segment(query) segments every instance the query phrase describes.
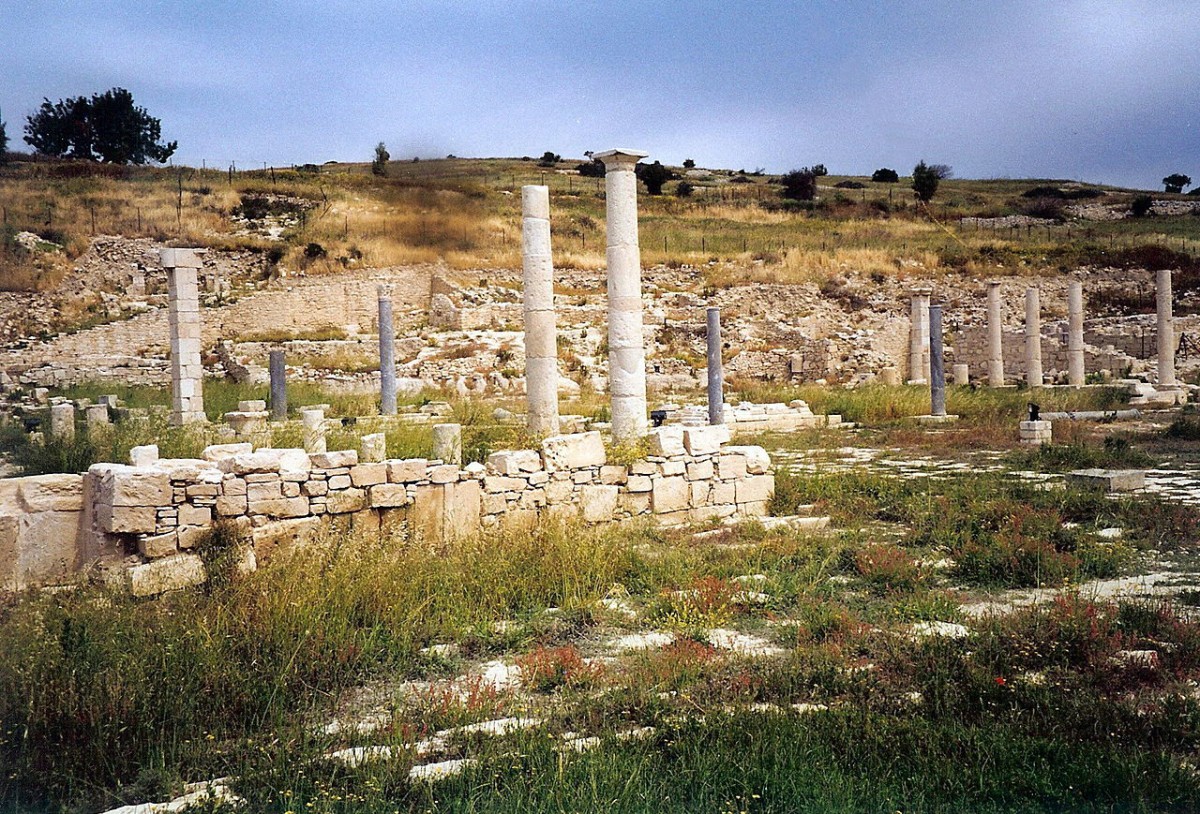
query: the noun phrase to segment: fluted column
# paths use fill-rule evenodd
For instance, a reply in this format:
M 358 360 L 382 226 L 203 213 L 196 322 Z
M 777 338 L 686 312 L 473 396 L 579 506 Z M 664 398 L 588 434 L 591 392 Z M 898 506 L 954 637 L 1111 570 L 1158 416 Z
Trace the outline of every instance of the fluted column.
M 606 204 L 609 377 L 613 438 L 618 443 L 634 441 L 645 434 L 647 427 L 647 411 L 645 357 L 642 317 L 640 250 L 638 239 L 636 163 L 647 153 L 629 150 L 612 150 L 595 154 L 606 166 Z
M 522 186 L 523 305 L 526 369 L 527 427 L 534 436 L 557 435 L 559 430 L 557 339 L 553 289 L 553 271 L 548 187 L 539 185 Z

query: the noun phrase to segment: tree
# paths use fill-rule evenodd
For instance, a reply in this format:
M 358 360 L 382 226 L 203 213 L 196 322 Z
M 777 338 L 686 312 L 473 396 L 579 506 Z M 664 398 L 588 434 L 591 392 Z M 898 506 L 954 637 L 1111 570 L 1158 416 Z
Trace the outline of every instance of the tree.
M 580 176 L 587 177 L 605 177 L 605 166 L 603 162 L 598 159 L 594 159 L 576 165 L 576 169 Z
M 916 197 L 923 202 L 928 202 L 936 193 L 940 181 L 952 173 L 951 169 L 946 165 L 927 165 L 923 159 L 914 168 L 912 176 L 912 188 Z
M 821 177 L 828 175 L 828 170 L 824 164 L 815 164 L 811 169 L 814 176 Z
M 894 169 L 886 168 L 879 168 L 873 174 L 871 180 L 877 183 L 896 183 L 900 180 L 898 174 Z
M 783 187 L 782 193 L 783 197 L 794 200 L 811 201 L 815 196 L 817 175 L 812 168 L 804 167 L 781 176 L 780 181 Z
M 7 151 L 8 137 L 6 131 L 6 126 L 1 115 L 0 118 L 0 164 L 6 163 L 7 159 Z
M 1166 193 L 1182 193 L 1183 188 L 1192 184 L 1192 180 L 1189 176 L 1179 173 L 1174 173 L 1162 179 Z
M 390 159 L 390 155 L 386 148 L 385 143 L 381 141 L 375 146 L 375 156 L 372 162 L 371 170 L 374 175 L 383 176 L 387 176 L 387 163 Z
M 684 160 L 682 166 L 686 169 L 692 169 L 696 167 L 695 162 L 692 158 L 688 158 Z
M 664 183 L 677 177 L 672 171 L 662 165 L 660 161 L 656 161 L 652 164 L 637 164 L 635 171 L 638 177 L 646 186 L 649 195 L 661 195 Z
M 136 105 L 130 92 L 122 88 L 114 88 L 90 98 L 76 97 L 52 103 L 46 98 L 37 112 L 28 116 L 25 128 L 25 141 L 41 153 L 118 164 L 145 164 L 152 161 L 161 163 L 167 161 L 177 148 L 177 142 L 161 143 L 161 122 Z
M 546 151 L 538 162 L 538 165 L 544 167 L 554 167 L 557 163 L 561 161 L 561 155 L 553 153 L 552 151 Z

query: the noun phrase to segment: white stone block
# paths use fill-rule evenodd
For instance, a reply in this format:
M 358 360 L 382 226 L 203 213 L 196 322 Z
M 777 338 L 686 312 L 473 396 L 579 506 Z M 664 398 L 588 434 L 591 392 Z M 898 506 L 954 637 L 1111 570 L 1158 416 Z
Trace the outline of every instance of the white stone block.
M 606 463 L 606 454 L 600 432 L 593 431 L 585 433 L 547 437 L 542 444 L 543 457 L 547 469 L 553 471 L 569 470 L 587 467 L 599 467 Z
M 685 454 L 686 450 L 684 442 L 684 427 L 676 425 L 672 425 L 651 429 L 646 436 L 649 455 L 668 457 Z

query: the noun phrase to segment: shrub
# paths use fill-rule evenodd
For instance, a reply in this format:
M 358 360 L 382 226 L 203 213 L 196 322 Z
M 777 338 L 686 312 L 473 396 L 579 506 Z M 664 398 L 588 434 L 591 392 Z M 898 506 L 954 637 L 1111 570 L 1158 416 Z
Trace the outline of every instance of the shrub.
M 554 167 L 562 160 L 561 155 L 553 153 L 552 151 L 546 151 L 538 161 L 538 165 L 544 167 Z
M 691 169 L 695 168 L 696 164 L 694 160 L 690 158 L 686 158 L 682 165 L 686 169 Z
M 664 183 L 677 177 L 672 171 L 662 165 L 660 161 L 656 161 L 652 164 L 637 164 L 636 169 L 637 176 L 646 186 L 649 195 L 661 195 Z
M 873 173 L 871 180 L 877 183 L 896 183 L 900 180 L 898 174 L 894 169 L 888 168 L 880 168 Z
M 676 188 L 676 195 L 679 197 L 690 197 L 693 193 L 695 189 L 694 185 L 686 181 L 681 181 Z
M 863 189 L 867 186 L 860 182 L 852 180 L 844 180 L 834 184 L 835 188 L 844 189 Z
M 1143 217 L 1149 214 L 1151 210 L 1153 202 L 1152 198 L 1148 195 L 1141 195 L 1132 199 L 1130 206 L 1130 212 L 1135 217 Z
M 309 260 L 315 260 L 323 258 L 327 256 L 327 250 L 321 244 L 314 242 L 310 242 L 305 247 L 303 256 Z
M 817 175 L 811 168 L 805 167 L 798 170 L 794 170 L 782 176 L 779 181 L 783 187 L 782 194 L 784 198 L 801 201 L 811 201 L 815 196 Z
M 585 177 L 604 177 L 605 173 L 605 165 L 598 159 L 593 159 L 590 161 L 577 164 L 575 168 L 579 175 Z
M 914 168 L 912 175 L 912 188 L 916 197 L 923 202 L 929 202 L 936 193 L 941 179 L 949 176 L 950 170 L 944 165 L 927 165 L 923 159 Z
M 521 681 L 524 686 L 537 692 L 548 692 L 563 686 L 574 686 L 590 683 L 598 676 L 599 668 L 585 661 L 576 647 L 572 645 L 552 648 L 540 647 L 516 659 L 521 672 Z
M 390 155 L 386 148 L 385 144 L 381 141 L 375 146 L 374 157 L 371 167 L 372 174 L 379 176 L 387 176 L 387 163 L 390 159 Z
M 854 553 L 853 562 L 856 571 L 872 589 L 880 593 L 902 592 L 907 593 L 919 587 L 924 578 L 923 570 L 905 550 L 893 545 L 877 544 Z

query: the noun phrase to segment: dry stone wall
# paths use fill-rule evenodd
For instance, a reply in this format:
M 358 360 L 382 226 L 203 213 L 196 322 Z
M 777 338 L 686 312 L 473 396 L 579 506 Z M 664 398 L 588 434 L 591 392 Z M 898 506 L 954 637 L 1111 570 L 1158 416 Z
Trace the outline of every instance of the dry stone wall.
M 276 549 L 302 542 L 329 525 L 379 532 L 402 527 L 424 540 L 447 541 L 506 523 L 532 524 L 549 517 L 579 517 L 592 524 L 647 515 L 667 524 L 766 514 L 775 486 L 769 456 L 761 447 L 730 445 L 728 428 L 668 426 L 649 432 L 647 457 L 627 464 L 612 463 L 598 431 L 548 437 L 539 450 L 497 451 L 486 462 L 462 466 L 424 459 L 363 461 L 355 450 L 311 454 L 299 449 L 253 449 L 249 443 L 209 446 L 201 459 L 144 460 L 144 465 L 96 464 L 86 474 L 0 480 L 0 589 L 56 582 L 98 563 L 107 565 L 135 594 L 146 595 L 203 581 L 206 570 L 195 549 L 218 522 L 224 522 L 250 543 L 243 554 L 245 568 L 269 557 Z

